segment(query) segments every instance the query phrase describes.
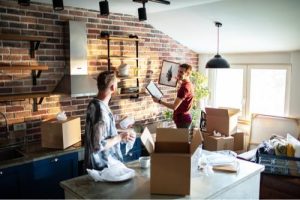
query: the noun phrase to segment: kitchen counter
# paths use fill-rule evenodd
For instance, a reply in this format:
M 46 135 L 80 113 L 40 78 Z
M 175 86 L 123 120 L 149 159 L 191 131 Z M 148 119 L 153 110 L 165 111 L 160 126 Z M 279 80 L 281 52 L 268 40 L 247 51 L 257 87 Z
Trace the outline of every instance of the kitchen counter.
M 244 198 L 259 199 L 260 173 L 264 170 L 264 166 L 242 160 L 238 160 L 241 169 L 236 173 L 215 172 L 214 174 L 207 176 L 202 173 L 197 169 L 193 163 L 191 185 L 191 196 L 185 196 L 155 195 L 150 194 L 150 168 L 146 169 L 141 169 L 137 161 L 132 162 L 127 164 L 128 167 L 134 169 L 136 172 L 136 176 L 132 179 L 127 181 L 115 183 L 103 182 L 95 182 L 87 175 L 82 176 L 67 180 L 60 183 L 65 192 L 65 198 L 100 199 L 146 199 L 157 198 L 161 199 L 166 198 L 186 198 L 194 199 L 231 198 L 240 199 Z
M 23 149 L 19 150 L 17 150 L 25 156 L 22 157 L 9 160 L 1 161 L 0 162 L 0 169 L 19 165 L 24 164 L 35 161 L 47 158 L 54 156 L 58 156 L 74 152 L 82 152 L 84 151 L 84 147 L 83 147 L 81 142 L 79 142 L 65 149 L 55 149 L 45 148 L 41 147 L 41 142 L 39 141 L 40 142 L 27 143 L 29 144 L 25 145 Z

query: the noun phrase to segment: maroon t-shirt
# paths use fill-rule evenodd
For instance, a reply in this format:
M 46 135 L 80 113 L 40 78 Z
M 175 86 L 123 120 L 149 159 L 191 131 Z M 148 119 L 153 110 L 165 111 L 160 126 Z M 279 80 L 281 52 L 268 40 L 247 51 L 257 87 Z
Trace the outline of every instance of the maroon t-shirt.
M 176 124 L 192 123 L 192 117 L 188 112 L 192 106 L 193 98 L 194 94 L 194 90 L 193 86 L 191 82 L 183 81 L 177 93 L 177 97 L 183 100 L 176 110 L 174 111 L 173 115 L 173 119 Z

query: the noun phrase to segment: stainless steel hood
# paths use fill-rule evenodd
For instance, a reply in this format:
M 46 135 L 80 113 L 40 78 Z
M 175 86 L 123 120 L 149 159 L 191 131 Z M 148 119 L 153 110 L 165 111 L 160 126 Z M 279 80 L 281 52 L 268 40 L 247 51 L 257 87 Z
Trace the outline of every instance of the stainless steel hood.
M 68 95 L 72 97 L 89 96 L 96 95 L 98 91 L 97 86 L 97 82 L 92 76 L 88 75 L 87 62 L 87 39 L 86 24 L 83 22 L 69 21 L 65 31 L 66 36 L 66 70 L 65 74 L 52 93 L 57 94 L 63 94 Z

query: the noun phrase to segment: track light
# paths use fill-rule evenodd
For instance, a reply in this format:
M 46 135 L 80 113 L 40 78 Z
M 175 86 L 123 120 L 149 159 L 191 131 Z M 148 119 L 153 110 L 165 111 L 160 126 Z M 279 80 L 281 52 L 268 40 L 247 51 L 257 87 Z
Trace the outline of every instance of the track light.
M 214 58 L 211 59 L 207 62 L 206 67 L 207 68 L 216 68 L 214 69 L 223 68 L 230 68 L 230 66 L 228 62 L 219 55 L 219 27 L 223 26 L 221 25 L 223 24 L 219 22 L 215 22 L 215 26 L 218 28 L 217 47 L 217 53 L 214 57 Z
M 105 16 L 109 15 L 109 5 L 107 0 L 103 1 L 101 1 L 99 2 L 100 10 L 100 15 Z
M 141 2 L 143 3 L 143 7 L 142 8 L 138 8 L 138 13 L 139 19 L 140 21 L 144 21 L 147 20 L 147 15 L 145 6 L 145 2 Z
M 59 11 L 64 10 L 63 0 L 53 0 L 53 8 L 55 11 Z
M 18 0 L 18 4 L 20 4 L 22 6 L 30 6 L 30 0 Z

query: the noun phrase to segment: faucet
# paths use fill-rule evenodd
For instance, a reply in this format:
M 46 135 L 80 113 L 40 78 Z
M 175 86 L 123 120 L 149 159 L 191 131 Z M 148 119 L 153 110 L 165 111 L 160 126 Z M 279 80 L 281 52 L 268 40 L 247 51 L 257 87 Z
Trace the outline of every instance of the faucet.
M 0 112 L 0 115 L 2 115 L 5 121 L 6 127 L 6 132 L 7 136 L 6 136 L 8 139 L 9 135 L 9 126 L 8 125 L 7 118 L 4 113 Z

